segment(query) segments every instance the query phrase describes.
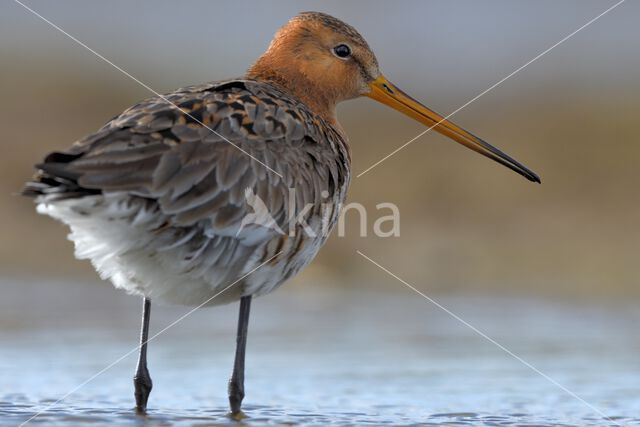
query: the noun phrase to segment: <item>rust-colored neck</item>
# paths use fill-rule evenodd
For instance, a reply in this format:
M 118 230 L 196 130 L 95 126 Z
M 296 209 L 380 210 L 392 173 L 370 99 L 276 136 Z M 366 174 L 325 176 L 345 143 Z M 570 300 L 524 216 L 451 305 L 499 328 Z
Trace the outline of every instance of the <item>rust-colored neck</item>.
M 266 82 L 277 85 L 285 91 L 301 101 L 311 109 L 316 114 L 332 124 L 337 124 L 336 111 L 337 100 L 330 91 L 328 92 L 312 82 L 302 69 L 297 68 L 294 64 L 288 64 L 273 56 L 265 54 L 247 71 L 247 77 L 253 79 Z

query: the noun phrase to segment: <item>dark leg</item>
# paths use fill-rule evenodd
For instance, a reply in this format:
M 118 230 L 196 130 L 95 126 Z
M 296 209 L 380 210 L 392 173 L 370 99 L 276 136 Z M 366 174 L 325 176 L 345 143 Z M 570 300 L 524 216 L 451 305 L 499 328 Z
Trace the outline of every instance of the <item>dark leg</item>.
M 241 413 L 241 404 L 244 397 L 244 374 L 245 354 L 249 316 L 250 312 L 251 296 L 245 296 L 241 298 L 237 334 L 236 351 L 233 372 L 229 382 L 228 391 L 231 413 L 236 415 Z
M 140 339 L 140 344 L 139 355 L 136 372 L 133 380 L 135 389 L 136 412 L 143 415 L 146 411 L 147 401 L 152 388 L 152 381 L 147 368 L 147 343 L 148 337 L 151 301 L 145 297 L 143 301 L 142 324 Z

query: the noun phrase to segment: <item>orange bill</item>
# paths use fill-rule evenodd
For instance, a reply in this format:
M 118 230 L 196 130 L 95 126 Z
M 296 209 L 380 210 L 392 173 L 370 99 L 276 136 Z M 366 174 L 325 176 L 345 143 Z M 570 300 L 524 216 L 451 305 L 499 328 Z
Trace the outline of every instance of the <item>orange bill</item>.
M 463 145 L 513 170 L 533 182 L 541 183 L 538 175 L 505 153 L 448 120 L 444 117 L 426 107 L 388 81 L 384 76 L 380 76 L 369 84 L 371 90 L 366 96 L 393 108 Z

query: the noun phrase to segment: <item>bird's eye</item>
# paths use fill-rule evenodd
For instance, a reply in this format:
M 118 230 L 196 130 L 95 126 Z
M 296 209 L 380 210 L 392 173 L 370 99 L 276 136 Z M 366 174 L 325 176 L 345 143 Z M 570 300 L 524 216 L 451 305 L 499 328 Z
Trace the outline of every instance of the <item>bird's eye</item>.
M 333 53 L 340 58 L 346 59 L 347 58 L 351 55 L 351 50 L 348 45 L 343 44 L 339 44 L 333 48 Z

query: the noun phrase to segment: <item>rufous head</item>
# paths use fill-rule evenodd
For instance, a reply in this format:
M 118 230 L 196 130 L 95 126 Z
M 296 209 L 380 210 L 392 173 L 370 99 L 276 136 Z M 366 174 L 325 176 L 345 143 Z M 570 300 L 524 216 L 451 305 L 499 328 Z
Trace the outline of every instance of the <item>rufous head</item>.
M 336 103 L 364 95 L 370 90 L 369 83 L 380 75 L 377 59 L 362 36 L 351 26 L 327 14 L 316 12 L 304 12 L 293 18 L 276 33 L 268 49 L 248 71 L 248 76 L 277 83 L 285 87 L 320 114 L 333 116 Z

